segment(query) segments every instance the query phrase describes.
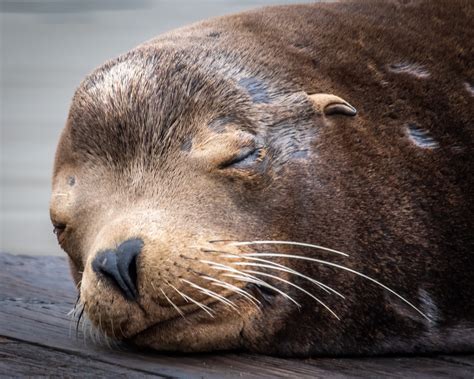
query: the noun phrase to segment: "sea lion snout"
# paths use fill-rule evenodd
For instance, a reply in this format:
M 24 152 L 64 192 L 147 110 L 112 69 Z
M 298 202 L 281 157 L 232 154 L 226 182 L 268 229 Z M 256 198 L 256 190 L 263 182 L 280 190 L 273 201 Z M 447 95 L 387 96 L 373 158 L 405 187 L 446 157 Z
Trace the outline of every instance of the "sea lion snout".
M 138 274 L 137 269 L 137 256 L 142 252 L 143 242 L 141 239 L 131 239 L 122 243 L 115 249 L 107 250 L 99 253 L 92 262 L 92 268 L 100 280 L 110 284 L 119 289 L 122 294 L 129 300 L 136 300 L 138 295 L 136 282 Z

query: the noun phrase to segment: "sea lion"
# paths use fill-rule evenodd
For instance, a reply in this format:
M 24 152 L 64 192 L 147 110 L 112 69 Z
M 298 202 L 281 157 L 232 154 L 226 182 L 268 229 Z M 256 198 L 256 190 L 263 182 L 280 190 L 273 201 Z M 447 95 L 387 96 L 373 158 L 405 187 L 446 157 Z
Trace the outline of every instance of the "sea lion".
M 98 330 L 112 338 L 156 350 L 190 352 L 235 349 L 285 356 L 450 352 L 474 350 L 473 119 L 473 30 L 474 6 L 470 0 L 355 2 L 272 7 L 206 21 L 162 35 L 103 65 L 82 82 L 75 94 L 55 156 L 51 216 L 59 242 L 69 257 L 84 312 Z

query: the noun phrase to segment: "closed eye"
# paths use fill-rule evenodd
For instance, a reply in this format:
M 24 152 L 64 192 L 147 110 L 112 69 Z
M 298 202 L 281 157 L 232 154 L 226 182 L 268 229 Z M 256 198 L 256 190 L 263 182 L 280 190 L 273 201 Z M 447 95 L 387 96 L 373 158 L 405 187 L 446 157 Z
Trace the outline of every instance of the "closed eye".
M 64 232 L 66 228 L 66 224 L 60 223 L 53 223 L 53 232 L 56 236 L 58 240 L 58 242 L 61 242 L 61 237 Z
M 242 169 L 247 168 L 251 166 L 255 163 L 259 161 L 263 158 L 263 153 L 262 155 L 264 149 L 261 147 L 253 148 L 247 148 L 242 150 L 238 155 L 223 163 L 220 166 L 221 169 L 230 168 L 238 168 Z

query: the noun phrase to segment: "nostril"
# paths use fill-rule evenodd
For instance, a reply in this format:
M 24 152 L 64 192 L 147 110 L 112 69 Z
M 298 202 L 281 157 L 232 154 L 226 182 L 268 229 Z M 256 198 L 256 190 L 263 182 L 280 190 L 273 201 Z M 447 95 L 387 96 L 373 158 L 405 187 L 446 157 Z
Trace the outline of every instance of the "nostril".
M 138 296 L 137 285 L 137 257 L 141 252 L 144 242 L 140 239 L 132 239 L 124 242 L 115 250 L 109 250 L 99 253 L 92 263 L 93 270 L 98 274 L 107 278 L 121 290 L 125 297 L 131 300 L 135 300 Z
M 123 242 L 117 249 L 117 256 L 118 254 L 117 264 L 119 271 L 125 282 L 133 294 L 135 299 L 137 296 L 136 284 L 137 282 L 137 257 L 141 252 L 143 245 L 143 241 L 140 239 L 133 239 Z
M 133 283 L 135 286 L 136 288 L 137 278 L 137 266 L 136 262 L 137 258 L 137 255 L 135 255 L 132 259 L 129 265 L 128 270 L 128 275 L 130 279 L 131 283 Z

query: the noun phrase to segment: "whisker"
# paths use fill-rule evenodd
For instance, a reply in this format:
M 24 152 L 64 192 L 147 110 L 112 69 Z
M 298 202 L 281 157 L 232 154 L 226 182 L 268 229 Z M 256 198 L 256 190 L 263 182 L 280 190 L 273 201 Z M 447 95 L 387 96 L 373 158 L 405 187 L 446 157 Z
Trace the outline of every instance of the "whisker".
M 80 293 L 77 294 L 76 300 L 73 307 L 66 315 L 70 318 L 69 321 L 69 329 L 68 333 L 70 338 L 72 333 L 72 328 L 74 324 L 74 321 L 76 317 L 76 313 L 78 308 L 78 305 L 80 305 Z
M 221 263 L 205 260 L 200 260 L 200 262 L 205 263 L 211 266 L 211 268 L 219 270 L 229 271 L 240 275 L 249 276 L 251 277 L 251 275 L 246 274 L 242 271 L 230 266 Z M 258 278 L 254 277 L 253 278 L 258 280 Z
M 85 304 L 82 304 L 82 307 L 80 311 L 79 310 L 79 315 L 77 319 L 76 326 L 76 340 L 78 337 L 78 335 L 80 323 L 84 313 Z
M 301 287 L 291 282 L 277 276 L 257 271 L 253 270 L 244 270 L 242 271 L 257 275 L 261 275 L 272 278 L 276 280 L 278 280 L 290 285 L 298 289 L 309 296 L 315 300 L 325 308 L 335 317 L 339 320 L 341 320 L 340 319 L 336 313 L 328 306 L 325 303 L 315 296 Z
M 78 304 L 80 304 L 80 294 L 78 294 L 76 298 L 76 299 L 75 303 L 73 307 L 67 314 L 67 316 L 73 315 L 77 308 Z
M 237 306 L 233 302 L 229 300 L 225 297 L 215 292 L 200 286 L 196 284 L 185 279 L 180 279 L 181 281 L 186 283 L 197 289 L 203 293 L 227 305 L 234 309 L 234 310 L 238 310 Z
M 326 292 L 331 294 L 331 292 L 344 299 L 346 297 L 331 287 L 321 282 L 316 280 L 288 267 L 278 263 L 272 262 L 268 260 L 258 258 L 250 257 L 246 257 L 245 259 L 253 260 L 262 262 L 269 263 L 269 265 L 256 263 L 242 262 L 235 262 L 234 264 L 241 266 L 249 266 L 262 267 L 282 271 L 290 273 L 308 280 L 318 286 Z M 222 257 L 233 258 L 240 258 L 240 256 L 231 254 L 227 254 Z
M 117 337 L 116 337 L 114 325 L 113 321 L 113 317 L 110 318 L 110 319 L 112 334 L 114 342 L 114 346 L 117 346 L 116 341 L 117 341 Z
M 230 266 L 215 262 L 205 260 L 201 260 L 201 262 L 206 263 L 210 265 L 212 269 L 216 269 L 217 270 L 230 272 L 234 273 L 238 275 L 249 277 L 255 280 L 260 281 L 260 279 L 254 276 L 248 274 L 242 271 Z
M 166 280 L 167 285 L 168 285 L 174 289 L 177 293 L 183 297 L 186 302 L 189 302 L 189 297 L 180 291 L 174 286 L 168 282 Z
M 272 268 L 278 270 L 277 266 L 281 271 L 285 271 L 296 275 L 304 278 L 312 282 L 322 288 L 325 292 L 329 293 L 331 292 L 344 299 L 346 297 L 331 287 L 323 283 L 312 278 L 306 276 L 297 271 L 290 268 L 284 265 L 264 259 L 253 257 L 246 257 L 245 259 L 264 262 L 277 267 L 267 267 Z M 222 250 L 218 250 L 201 248 L 201 251 L 209 253 L 220 253 L 222 257 L 229 258 L 240 258 L 240 255 L 232 254 Z M 201 262 L 209 263 L 209 261 L 203 261 Z M 239 264 L 244 266 L 244 263 Z M 255 266 L 257 264 L 251 264 Z
M 162 293 L 167 301 L 168 301 L 178 313 L 179 314 L 185 319 L 185 315 L 184 314 L 176 305 L 166 294 L 162 288 L 159 288 Z M 151 285 L 155 292 L 157 290 L 153 282 L 152 280 Z M 168 282 L 167 284 L 169 284 Z
M 101 313 L 99 313 L 99 322 L 100 330 L 96 330 L 96 334 L 97 333 L 99 337 L 99 341 L 101 338 L 102 340 L 101 344 L 103 344 L 107 345 L 108 349 L 112 351 L 112 347 L 110 343 L 110 337 L 106 334 L 103 331 L 101 316 Z
M 292 302 L 299 308 L 301 308 L 301 304 L 300 304 L 290 296 L 276 287 L 273 286 L 262 280 L 258 279 L 253 279 L 256 277 L 250 276 L 244 273 L 244 275 L 228 274 L 223 274 L 223 276 L 226 276 L 234 278 L 239 280 L 248 282 L 263 286 L 269 288 L 274 291 L 280 294 Z
M 269 240 L 244 241 L 223 240 L 214 240 L 208 242 L 210 243 L 227 242 L 231 246 L 239 246 L 262 245 L 288 245 L 295 246 L 308 247 L 330 252 L 344 256 L 348 257 L 349 255 L 340 251 L 333 249 L 314 244 L 300 242 L 290 241 L 283 241 L 277 240 L 273 241 Z
M 212 285 L 220 286 L 221 287 L 226 288 L 240 294 L 251 302 L 255 305 L 257 306 L 262 303 L 256 298 L 241 288 L 221 280 L 204 275 L 201 275 L 202 278 L 207 280 L 212 281 Z
M 185 319 L 185 316 L 183 312 L 177 307 L 175 303 L 171 301 L 167 295 L 165 293 L 161 287 L 160 289 L 161 291 L 166 300 L 170 303 L 179 314 Z
M 213 318 L 214 318 L 214 316 L 212 312 L 212 309 L 205 305 L 195 300 L 191 297 L 178 290 L 176 287 L 171 284 L 167 282 L 168 285 L 174 289 L 177 293 L 181 295 L 186 302 L 190 302 L 189 301 L 193 303 L 199 307 L 204 311 L 210 316 Z
M 302 306 L 287 294 L 279 289 L 256 277 L 240 270 L 238 270 L 233 267 L 228 266 L 223 264 L 211 261 L 205 260 L 200 260 L 201 262 L 209 264 L 211 268 L 218 270 L 230 272 L 234 273 L 238 276 L 234 276 L 229 274 L 225 274 L 223 275 L 235 278 L 239 278 L 244 277 L 252 279 L 252 283 L 261 285 L 271 289 L 274 291 L 279 293 L 286 298 L 291 301 L 299 307 Z
M 390 288 L 378 281 L 360 272 L 338 264 L 314 258 L 296 255 L 285 254 L 277 253 L 247 253 L 240 255 L 241 258 L 250 257 L 257 257 L 261 256 L 266 257 L 280 257 L 296 259 L 306 260 L 337 268 L 347 271 L 364 278 L 378 285 L 389 292 L 396 296 L 404 302 L 411 307 L 421 315 L 428 320 L 430 320 L 430 318 L 414 305 L 402 296 Z

